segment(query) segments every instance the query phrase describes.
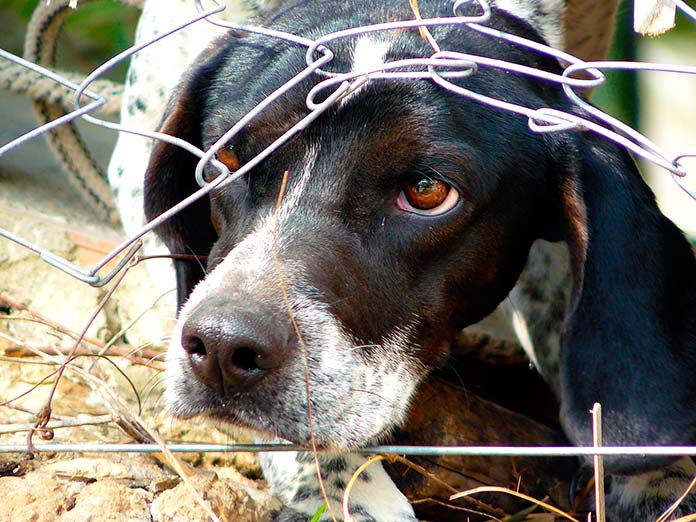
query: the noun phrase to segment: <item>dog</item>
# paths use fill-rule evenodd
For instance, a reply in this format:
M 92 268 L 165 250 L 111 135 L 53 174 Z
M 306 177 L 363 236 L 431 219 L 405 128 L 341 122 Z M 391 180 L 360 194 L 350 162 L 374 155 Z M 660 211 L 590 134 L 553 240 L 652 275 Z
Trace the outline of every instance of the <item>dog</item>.
M 579 446 L 593 443 L 589 411 L 596 401 L 603 405 L 604 445 L 683 445 L 696 440 L 693 373 L 696 368 L 696 261 L 687 240 L 659 210 L 626 150 L 587 131 L 534 134 L 523 117 L 475 103 L 426 81 L 368 82 L 330 109 L 243 178 L 222 185 L 158 227 L 157 232 L 171 252 L 206 257 L 207 263 L 175 259 L 180 314 L 168 354 L 166 399 L 173 414 L 184 419 L 204 415 L 290 441 L 335 450 L 321 461 L 330 500 L 334 500 L 361 459 L 344 451 L 387 439 L 417 404 L 419 385 L 448 360 L 454 335 L 489 315 L 520 281 L 530 251 L 549 241 L 567 246 L 571 273 L 568 304 L 559 342 L 549 333 L 544 354 L 534 354 L 537 365 L 559 395 L 561 423 L 568 439 Z M 261 100 L 306 66 L 304 47 L 231 31 L 204 53 L 176 90 L 160 129 L 206 150 Z M 604 460 L 610 480 L 606 514 L 611 521 L 655 520 L 685 489 L 696 470 L 692 459 L 672 457 L 614 457 Z M 349 27 L 414 18 L 407 3 L 357 0 L 352 2 L 289 1 L 264 16 L 262 24 L 310 38 Z M 305 94 L 319 79 L 311 77 L 253 120 L 216 155 L 232 172 L 261 151 L 306 113 Z M 429 56 L 433 50 L 415 28 L 330 42 L 335 58 L 326 68 L 337 72 L 369 70 L 396 59 Z M 145 212 L 150 221 L 198 189 L 193 174 L 198 158 L 171 144 L 156 142 L 145 177 Z M 261 456 L 265 476 L 286 505 L 278 521 L 309 521 L 323 502 L 310 459 L 300 453 Z M 451 81 L 488 96 L 533 107 L 551 107 L 587 118 L 556 86 L 483 66 L 472 76 Z M 415 521 L 413 509 L 381 466 L 374 466 L 349 499 L 355 521 Z M 557 2 L 498 2 L 491 5 L 490 27 L 541 42 L 559 43 Z M 456 25 L 429 29 L 441 47 L 561 73 L 555 60 Z M 420 11 L 425 18 L 451 16 L 450 2 L 421 0 Z M 688 494 L 673 516 L 696 511 L 696 497 Z M 209 165 L 203 175 L 210 182 L 219 172 Z M 516 291 L 534 295 L 533 287 L 518 284 Z

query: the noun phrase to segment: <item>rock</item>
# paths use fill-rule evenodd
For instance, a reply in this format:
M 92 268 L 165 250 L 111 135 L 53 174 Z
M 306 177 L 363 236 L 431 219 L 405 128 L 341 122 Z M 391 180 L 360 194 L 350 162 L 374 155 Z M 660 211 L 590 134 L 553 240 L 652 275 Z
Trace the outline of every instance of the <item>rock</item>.
M 58 522 L 150 522 L 149 503 L 152 497 L 150 493 L 143 489 L 131 488 L 121 482 L 111 479 L 106 479 L 86 485 L 75 500 L 74 507 L 54 520 Z
M 67 511 L 71 505 L 71 501 L 64 491 L 59 482 L 46 473 L 33 473 L 25 477 L 19 477 L 9 476 L 0 478 L 0 517 L 0 521 L 45 522 L 53 522 L 61 514 Z
M 105 479 L 127 479 L 131 478 L 131 474 L 126 466 L 118 462 L 114 462 L 103 458 L 75 458 L 70 460 L 63 460 L 51 463 L 45 467 L 47 471 L 54 474 L 59 478 L 65 478 L 73 480 L 89 481 L 93 481 Z
M 158 495 L 164 491 L 171 489 L 178 485 L 182 480 L 177 476 L 169 476 L 167 477 L 160 477 L 152 480 L 148 488 L 149 491 L 154 495 Z
M 254 492 L 255 501 L 245 487 L 235 482 L 225 482 L 215 477 L 194 476 L 189 478 L 190 485 L 183 482 L 171 489 L 162 492 L 153 502 L 151 508 L 152 522 L 176 522 L 184 520 L 188 522 L 208 522 L 210 518 L 208 513 L 209 509 L 221 520 L 228 520 L 238 522 L 266 522 L 270 521 L 271 510 L 278 509 L 281 505 L 267 493 L 260 490 Z M 199 498 L 192 492 L 192 486 L 206 504 L 207 509 L 201 505 Z
M 60 199 L 20 182 L 16 185 L 3 180 L 0 184 L 0 227 L 88 271 L 124 239 L 122 231 L 112 226 L 97 222 L 88 216 L 65 207 Z M 49 265 L 33 252 L 5 238 L 0 236 L 0 286 L 2 292 L 36 312 L 74 331 L 81 331 L 105 294 L 103 288 L 94 288 Z M 130 325 L 126 338 L 134 346 L 160 339 L 169 334 L 175 311 L 171 294 L 161 299 L 161 291 L 155 287 L 144 263 L 132 267 L 107 306 L 90 326 L 86 336 L 107 342 L 125 325 Z M 17 321 L 3 326 L 15 339 L 36 340 L 38 346 L 53 345 L 71 345 L 69 336 L 58 336 L 51 328 L 33 321 Z M 168 263 L 160 260 L 154 263 Z
M 31 461 L 24 476 L 0 476 L 0 522 L 210 522 L 209 511 L 202 507 L 192 489 L 178 476 L 156 465 L 150 456 L 123 454 L 109 458 L 86 456 L 77 456 L 69 460 L 43 459 L 39 457 Z M 221 480 L 213 470 L 196 471 L 194 476 L 188 479 L 208 507 L 221 521 L 238 522 L 270 522 L 270 514 L 281 507 L 280 502 L 269 494 L 262 484 L 250 480 L 229 469 L 215 468 L 225 476 Z M 8 460 L 6 473 L 16 468 Z

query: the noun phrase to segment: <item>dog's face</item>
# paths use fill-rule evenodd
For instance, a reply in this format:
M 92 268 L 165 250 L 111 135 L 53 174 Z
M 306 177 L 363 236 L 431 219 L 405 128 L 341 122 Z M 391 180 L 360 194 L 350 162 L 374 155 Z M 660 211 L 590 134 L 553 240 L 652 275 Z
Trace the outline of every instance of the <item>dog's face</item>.
M 208 257 L 206 278 L 194 289 L 182 310 L 169 354 L 167 396 L 173 411 L 184 418 L 204 412 L 301 443 L 308 443 L 307 387 L 312 397 L 313 428 L 318 444 L 337 447 L 353 446 L 377 439 L 401 421 L 416 386 L 426 372 L 443 363 L 455 332 L 489 313 L 507 293 L 521 268 L 540 218 L 528 212 L 531 204 L 541 207 L 547 158 L 543 137 L 530 138 L 523 118 L 511 122 L 504 114 L 487 115 L 484 108 L 461 100 L 428 82 L 381 82 L 366 85 L 347 97 L 250 174 L 212 192 L 209 211 L 217 236 Z M 227 58 L 207 74 L 208 92 L 202 101 L 200 131 L 203 148 L 208 148 L 266 94 L 276 88 L 282 73 L 302 70 L 303 48 L 296 48 L 268 59 L 266 72 L 238 70 L 239 42 L 231 41 Z M 299 88 L 253 122 L 218 155 L 221 161 L 245 163 L 291 126 L 305 111 L 305 89 Z M 427 47 L 416 31 L 397 35 L 365 36 L 339 46 L 335 67 L 373 67 L 384 61 L 427 54 Z M 533 191 L 520 200 L 518 184 L 508 182 L 517 175 Z M 488 119 L 502 132 L 490 133 Z M 288 181 L 279 199 L 285 171 Z
M 591 150 L 614 169 L 627 169 L 628 179 L 638 178 L 624 155 L 591 140 L 584 147 L 571 135 L 532 134 L 525 118 L 463 99 L 427 81 L 369 82 L 330 109 L 245 177 L 225 184 L 163 226 L 159 232 L 172 251 L 208 256 L 205 274 L 192 262 L 177 263 L 181 312 L 168 355 L 167 398 L 173 413 L 182 417 L 205 414 L 307 445 L 312 431 L 319 446 L 350 447 L 377 440 L 399 424 L 423 375 L 445 362 L 452 338 L 459 329 L 484 317 L 508 294 L 523 266 L 535 238 L 565 239 L 570 246 L 575 272 L 573 310 L 581 322 L 595 322 L 585 303 L 601 299 L 598 292 L 586 292 L 587 276 L 592 280 L 601 250 L 588 253 L 588 224 L 579 157 Z M 304 49 L 258 37 L 228 37 L 186 80 L 165 121 L 162 129 L 207 149 L 261 100 L 304 67 Z M 306 113 L 305 94 L 319 79 L 311 78 L 256 118 L 217 155 L 233 169 L 256 155 Z M 432 51 L 415 30 L 363 36 L 332 45 L 336 58 L 329 67 L 341 71 L 368 69 L 385 61 L 430 55 Z M 151 218 L 194 191 L 195 158 L 169 145 L 157 144 L 146 179 L 146 207 Z M 463 82 L 473 91 L 531 107 L 550 106 L 572 111 L 556 87 L 496 69 L 483 69 Z M 550 71 L 559 67 L 551 61 L 459 26 L 433 30 L 443 48 L 507 60 Z M 286 30 L 302 33 L 320 17 L 332 19 L 318 33 L 384 20 L 409 18 L 409 11 L 384 2 L 385 13 L 370 4 L 360 16 L 341 4 L 331 16 L 301 6 L 281 15 Z M 570 384 L 574 375 L 564 375 L 571 429 L 582 442 L 588 424 L 579 414 L 595 396 Z M 530 25 L 496 10 L 491 24 L 507 31 L 539 39 Z M 592 342 L 582 339 L 583 344 L 568 357 L 584 357 Z M 434 2 L 442 12 L 426 12 L 425 16 L 446 16 L 447 2 Z M 571 335 L 579 335 L 577 321 L 570 324 Z M 638 196 L 650 199 L 641 187 Z

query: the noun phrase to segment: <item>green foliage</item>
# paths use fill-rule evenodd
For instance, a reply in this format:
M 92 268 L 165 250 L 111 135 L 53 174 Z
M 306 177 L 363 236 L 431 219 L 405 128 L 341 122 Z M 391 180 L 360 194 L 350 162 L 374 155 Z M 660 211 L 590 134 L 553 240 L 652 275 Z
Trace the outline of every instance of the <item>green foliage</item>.
M 132 45 L 135 28 L 139 14 L 139 10 L 112 0 L 104 0 L 82 4 L 67 18 L 58 42 L 57 67 L 86 74 L 117 53 Z M 0 17 L 3 21 L 3 30 L 0 35 L 0 47 L 21 56 L 24 34 L 31 15 L 39 2 L 35 0 L 0 0 Z M 106 76 L 121 81 L 125 76 L 127 64 L 122 64 Z
M 327 505 L 326 503 L 323 503 L 313 516 L 311 520 L 311 522 L 318 522 L 322 515 L 326 510 L 328 506 Z

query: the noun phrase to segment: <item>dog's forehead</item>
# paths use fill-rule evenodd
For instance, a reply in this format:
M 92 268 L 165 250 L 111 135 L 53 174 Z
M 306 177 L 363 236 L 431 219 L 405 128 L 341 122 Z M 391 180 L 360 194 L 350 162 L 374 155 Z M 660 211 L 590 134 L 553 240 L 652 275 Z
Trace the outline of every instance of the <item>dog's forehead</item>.
M 283 176 L 287 172 L 284 208 L 295 209 L 301 207 L 314 214 L 325 212 L 339 216 L 352 227 L 369 232 L 381 224 L 406 184 L 422 177 L 443 179 L 457 188 L 470 211 L 485 205 L 496 192 L 506 172 L 519 172 L 515 184 L 526 183 L 530 176 L 541 179 L 544 175 L 544 149 L 539 138 L 530 139 L 525 120 L 508 122 L 492 133 L 481 122 L 481 110 L 462 110 L 452 108 L 462 102 L 423 82 L 394 83 L 376 82 L 368 85 L 322 116 L 237 182 L 245 187 L 237 192 L 236 201 L 243 196 L 246 210 L 265 214 L 273 208 L 280 192 Z M 273 118 L 264 115 L 245 129 L 237 148 L 242 163 L 248 161 L 296 121 L 294 109 L 287 107 L 273 112 Z M 223 197 L 217 208 L 232 215 L 239 207 Z M 242 225 L 237 217 L 229 219 L 238 227 Z M 514 150 L 524 150 L 524 155 L 517 156 Z
M 307 67 L 306 47 L 271 38 L 252 34 L 242 38 L 231 38 L 226 42 L 227 54 L 223 67 L 213 74 L 211 86 L 203 93 L 207 99 L 209 118 L 217 118 L 221 129 L 231 120 L 237 121 L 287 81 Z M 335 73 L 376 70 L 383 63 L 402 59 L 427 58 L 433 54 L 433 48 L 416 29 L 359 33 L 349 37 L 332 40 L 326 44 L 332 54 L 332 60 L 321 69 Z M 311 40 L 335 31 L 346 30 L 346 20 L 350 20 L 354 26 L 367 25 L 385 21 L 408 20 L 414 17 L 408 6 L 397 3 L 386 10 L 351 8 L 333 4 L 326 5 L 327 13 L 308 12 L 300 3 L 288 12 L 282 12 L 270 22 L 272 27 L 300 35 Z M 442 49 L 501 59 L 507 59 L 531 66 L 545 67 L 552 65 L 538 55 L 519 47 L 512 47 L 503 41 L 485 36 L 466 26 L 454 24 L 429 28 Z M 505 32 L 511 32 L 534 40 L 540 37 L 533 27 L 540 30 L 530 17 L 533 10 L 520 8 L 512 9 L 508 4 L 535 4 L 530 0 L 506 0 L 501 9 L 494 8 L 489 25 Z M 304 115 L 307 111 L 305 96 L 310 88 L 325 77 L 316 74 L 281 99 L 281 104 L 294 109 L 297 115 Z M 452 16 L 449 2 L 420 2 L 423 16 Z M 337 21 L 330 15 L 341 10 L 350 10 L 350 15 L 343 14 Z M 473 84 L 478 82 L 477 76 L 486 76 L 490 70 L 474 75 Z M 317 50 L 314 57 L 319 58 L 322 54 Z
M 498 183 L 501 172 L 514 170 L 543 177 L 543 169 L 533 167 L 544 164 L 544 138 L 531 135 L 525 120 L 460 97 L 425 80 L 376 80 L 368 82 L 340 101 L 252 171 L 248 181 L 252 191 L 258 190 L 268 203 L 276 198 L 284 172 L 289 172 L 288 192 L 331 204 L 341 197 L 343 205 L 350 205 L 350 197 L 388 192 L 411 177 L 432 171 L 458 183 L 460 188 L 476 187 L 476 202 L 483 204 Z M 234 45 L 222 69 L 215 71 L 213 81 L 206 94 L 202 133 L 205 147 L 209 146 L 284 82 L 305 67 L 305 48 L 286 45 L 282 50 L 275 44 L 259 49 L 259 40 L 253 38 Z M 366 72 L 377 69 L 386 61 L 430 55 L 433 51 L 415 30 L 364 34 L 330 43 L 335 59 L 330 66 L 340 71 Z M 264 109 L 232 139 L 243 163 L 252 158 L 308 114 L 305 95 L 324 77 L 313 75 Z M 544 107 L 548 97 L 544 87 L 518 76 L 487 68 L 464 80 L 472 90 L 515 103 Z M 502 51 L 466 27 L 456 32 L 470 47 L 464 50 L 493 56 Z M 441 40 L 446 41 L 452 36 L 447 30 Z M 499 23 L 511 22 L 503 16 Z
M 277 195 L 284 172 L 288 172 L 287 195 L 302 194 L 306 205 L 334 205 L 337 211 L 345 210 L 349 215 L 358 214 L 369 206 L 378 209 L 390 198 L 396 196 L 406 183 L 423 176 L 445 178 L 465 189 L 484 169 L 476 169 L 484 163 L 479 149 L 462 139 L 454 139 L 452 128 L 446 128 L 447 114 L 442 108 L 417 97 L 411 87 L 403 90 L 382 84 L 368 86 L 319 119 L 251 172 L 247 182 L 251 190 L 270 192 L 269 198 Z M 277 128 L 277 122 L 266 120 L 250 126 L 244 139 L 263 144 Z

